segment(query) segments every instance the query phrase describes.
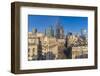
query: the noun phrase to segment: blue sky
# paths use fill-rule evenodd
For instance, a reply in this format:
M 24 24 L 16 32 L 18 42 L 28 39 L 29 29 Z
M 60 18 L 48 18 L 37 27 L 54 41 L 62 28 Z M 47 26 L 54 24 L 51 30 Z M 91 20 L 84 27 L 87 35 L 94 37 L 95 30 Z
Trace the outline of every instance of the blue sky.
M 88 17 L 81 17 L 67 16 L 53 16 L 47 15 L 49 16 L 43 15 L 28 15 L 28 31 L 31 32 L 32 30 L 32 28 L 36 28 L 38 32 L 43 32 L 44 34 L 44 30 L 50 26 L 54 26 L 53 27 L 55 30 L 55 25 L 58 20 L 59 20 L 60 24 L 62 25 L 64 29 L 64 33 L 67 34 L 67 32 L 80 33 L 81 28 L 82 29 L 86 29 L 87 31 L 88 27 Z

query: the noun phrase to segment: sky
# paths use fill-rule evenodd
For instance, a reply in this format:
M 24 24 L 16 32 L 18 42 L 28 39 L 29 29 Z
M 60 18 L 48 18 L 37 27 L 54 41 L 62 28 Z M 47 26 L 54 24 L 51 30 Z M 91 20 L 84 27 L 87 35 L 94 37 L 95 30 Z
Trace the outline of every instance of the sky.
M 64 29 L 64 34 L 67 34 L 69 32 L 76 33 L 80 33 L 81 31 L 81 29 L 86 29 L 87 31 L 88 27 L 88 17 L 83 17 L 69 16 L 53 16 L 47 15 L 49 16 L 45 15 L 28 15 L 28 32 L 31 32 L 32 30 L 32 28 L 36 28 L 38 32 L 43 32 L 44 34 L 45 29 L 51 26 L 53 26 L 53 29 L 55 29 L 55 25 L 57 22 L 58 21 Z

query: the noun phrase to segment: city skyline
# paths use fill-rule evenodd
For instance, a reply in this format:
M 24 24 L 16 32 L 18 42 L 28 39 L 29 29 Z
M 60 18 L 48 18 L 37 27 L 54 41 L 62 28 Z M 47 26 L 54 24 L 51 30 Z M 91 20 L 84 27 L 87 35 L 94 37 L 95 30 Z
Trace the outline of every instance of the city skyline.
M 88 51 L 87 47 L 88 43 L 88 34 L 87 36 L 88 32 L 87 30 L 88 26 L 88 18 L 86 17 L 79 17 L 63 16 L 52 16 L 36 15 L 29 15 L 28 18 L 28 29 L 29 27 L 28 32 L 28 59 L 29 61 L 34 60 L 47 60 L 64 59 L 73 59 L 84 58 L 88 58 Z
M 88 18 L 86 17 L 79 17 L 65 16 L 53 16 L 39 15 L 28 15 L 28 32 L 31 32 L 33 28 L 36 28 L 38 32 L 40 32 L 44 33 L 46 31 L 44 30 L 51 26 L 53 26 L 54 31 L 55 29 L 55 25 L 56 27 L 57 22 L 59 22 L 61 26 L 62 26 L 64 30 L 64 34 L 67 34 L 69 32 L 79 33 L 79 35 L 81 31 L 80 31 L 82 28 L 87 30 L 88 28 Z

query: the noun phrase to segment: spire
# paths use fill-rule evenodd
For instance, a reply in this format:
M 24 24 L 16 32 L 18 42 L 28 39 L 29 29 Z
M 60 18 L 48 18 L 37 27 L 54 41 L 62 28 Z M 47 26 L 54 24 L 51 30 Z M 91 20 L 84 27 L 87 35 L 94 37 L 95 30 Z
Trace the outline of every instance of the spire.
M 55 24 L 56 28 L 60 28 L 60 18 L 58 17 Z

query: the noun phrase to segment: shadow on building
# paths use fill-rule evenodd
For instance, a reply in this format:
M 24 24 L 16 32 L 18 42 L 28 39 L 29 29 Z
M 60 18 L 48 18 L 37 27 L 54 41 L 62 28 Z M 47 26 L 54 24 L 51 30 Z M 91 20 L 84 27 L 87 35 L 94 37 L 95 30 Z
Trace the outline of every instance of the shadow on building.
M 38 55 L 37 60 L 42 60 L 43 59 L 42 56 L 42 44 L 40 40 L 40 38 L 38 38 Z
M 70 46 L 68 46 L 68 42 L 66 37 L 65 46 L 65 50 L 64 48 L 63 52 L 67 59 L 72 59 L 72 47 Z

